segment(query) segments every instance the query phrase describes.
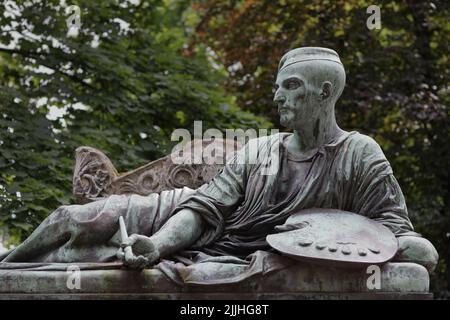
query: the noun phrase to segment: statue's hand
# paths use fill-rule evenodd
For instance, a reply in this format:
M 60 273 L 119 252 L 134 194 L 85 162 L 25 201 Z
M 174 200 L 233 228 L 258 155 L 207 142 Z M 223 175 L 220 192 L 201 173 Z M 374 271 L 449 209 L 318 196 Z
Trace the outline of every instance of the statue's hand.
M 159 253 L 157 249 L 149 237 L 144 236 L 136 234 L 132 234 L 127 240 L 123 241 L 117 255 L 124 263 L 127 266 L 132 268 L 141 269 L 154 265 L 158 261 L 160 257 Z
M 301 222 L 293 224 L 289 223 L 281 225 L 276 226 L 274 227 L 275 231 L 280 232 L 284 232 L 296 230 L 304 228 L 309 225 L 309 223 L 305 221 L 303 222 Z

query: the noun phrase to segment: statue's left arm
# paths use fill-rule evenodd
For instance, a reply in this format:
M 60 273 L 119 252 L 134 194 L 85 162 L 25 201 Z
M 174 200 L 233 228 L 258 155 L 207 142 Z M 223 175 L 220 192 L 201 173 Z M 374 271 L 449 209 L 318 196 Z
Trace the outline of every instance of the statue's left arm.
M 373 181 L 369 188 L 365 190 L 360 190 L 355 200 L 358 202 L 359 212 L 360 213 L 373 219 L 381 223 L 387 227 L 397 236 L 403 236 L 407 235 L 416 236 L 421 236 L 415 232 L 412 224 L 409 218 L 407 209 L 404 197 L 400 187 L 396 179 L 392 173 L 387 175 L 384 175 Z
M 404 196 L 389 163 L 378 144 L 370 138 L 366 137 L 358 146 L 361 151 L 356 153 L 354 185 L 356 189 L 353 198 L 352 212 L 353 211 L 375 220 L 381 223 L 387 227 L 397 236 L 409 235 L 414 236 L 421 236 L 415 232 L 412 224 L 409 218 Z
M 353 211 L 368 217 L 383 224 L 387 227 L 397 236 L 399 243 L 399 250 L 393 260 L 403 262 L 414 262 L 425 266 L 430 273 L 434 270 L 438 261 L 438 254 L 433 245 L 419 234 L 415 232 L 412 224 L 409 218 L 404 196 L 400 187 L 396 179 L 393 174 L 391 167 L 378 144 L 374 141 L 370 139 L 365 146 L 360 158 L 358 160 L 357 181 L 355 181 L 356 191 L 353 202 Z

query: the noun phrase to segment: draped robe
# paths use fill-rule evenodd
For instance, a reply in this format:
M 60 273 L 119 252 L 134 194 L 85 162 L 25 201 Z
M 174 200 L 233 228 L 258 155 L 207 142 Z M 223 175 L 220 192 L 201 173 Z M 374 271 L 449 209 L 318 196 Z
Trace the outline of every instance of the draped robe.
M 192 247 L 165 259 L 155 266 L 177 283 L 214 284 L 240 281 L 255 274 L 262 274 L 290 266 L 294 261 L 275 254 L 264 238 L 274 232 L 274 227 L 283 224 L 292 213 L 309 208 L 331 208 L 349 211 L 374 219 L 387 227 L 397 236 L 409 235 L 417 236 L 409 219 L 403 195 L 390 166 L 379 145 L 370 137 L 354 132 L 345 132 L 334 141 L 321 146 L 311 158 L 311 164 L 302 181 L 289 190 L 285 197 L 274 202 L 281 175 L 287 168 L 282 166 L 287 152 L 283 142 L 291 134 L 283 133 L 251 140 L 229 161 L 213 180 L 196 190 L 184 188 L 144 196 L 134 195 L 117 195 L 85 205 L 78 205 L 61 207 L 48 217 L 25 242 L 39 240 L 39 236 L 51 233 L 60 235 L 61 241 L 57 247 L 37 246 L 33 257 L 25 254 L 29 258 L 28 262 L 62 262 L 83 261 L 113 262 L 120 243 L 117 219 L 119 215 L 124 217 L 129 234 L 136 233 L 150 236 L 160 229 L 170 217 L 183 209 L 192 209 L 203 218 L 204 232 Z

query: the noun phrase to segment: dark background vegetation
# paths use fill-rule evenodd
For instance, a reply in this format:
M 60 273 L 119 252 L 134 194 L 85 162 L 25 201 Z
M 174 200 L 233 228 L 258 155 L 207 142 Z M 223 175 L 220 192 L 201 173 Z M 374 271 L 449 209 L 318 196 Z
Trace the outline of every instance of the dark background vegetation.
M 14 15 L 5 10 L 6 2 L 0 3 L 0 151 L 0 227 L 8 231 L 10 245 L 23 240 L 43 218 L 60 205 L 73 202 L 71 194 L 74 149 L 82 144 L 104 150 L 120 171 L 129 170 L 162 156 L 170 150 L 170 134 L 174 128 L 191 128 L 194 120 L 204 120 L 204 128 L 258 128 L 279 127 L 272 89 L 279 58 L 289 49 L 302 46 L 325 46 L 339 52 L 347 72 L 347 86 L 337 106 L 337 118 L 342 128 L 368 134 L 379 142 L 392 165 L 406 198 L 411 218 L 417 230 L 434 243 L 441 257 L 436 273 L 432 277 L 432 288 L 437 298 L 450 298 L 450 286 L 449 139 L 449 1 L 340 1 L 290 0 L 145 1 L 65 1 L 81 8 L 81 28 L 78 37 L 68 37 L 65 7 L 58 1 L 13 1 Z M 372 4 L 380 5 L 382 29 L 368 30 L 366 8 Z M 123 28 L 116 17 L 129 24 L 129 28 Z

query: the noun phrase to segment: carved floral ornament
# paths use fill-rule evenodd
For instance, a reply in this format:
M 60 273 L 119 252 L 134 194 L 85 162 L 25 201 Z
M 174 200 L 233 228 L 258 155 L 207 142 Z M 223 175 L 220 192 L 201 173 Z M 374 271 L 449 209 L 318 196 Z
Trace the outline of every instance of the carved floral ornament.
M 216 139 L 212 140 L 195 140 L 185 146 L 182 151 L 183 158 L 186 163 L 194 153 L 196 144 L 213 147 L 215 151 L 213 155 L 202 155 L 207 160 L 199 164 L 174 164 L 170 155 L 159 159 L 129 172 L 119 174 L 108 157 L 102 152 L 94 148 L 85 146 L 77 148 L 75 154 L 76 162 L 73 180 L 73 192 L 77 203 L 85 203 L 114 194 L 134 194 L 147 195 L 151 193 L 183 187 L 196 188 L 211 180 L 223 166 L 224 160 L 229 159 L 242 146 L 232 141 Z M 223 147 L 233 144 L 234 148 Z

